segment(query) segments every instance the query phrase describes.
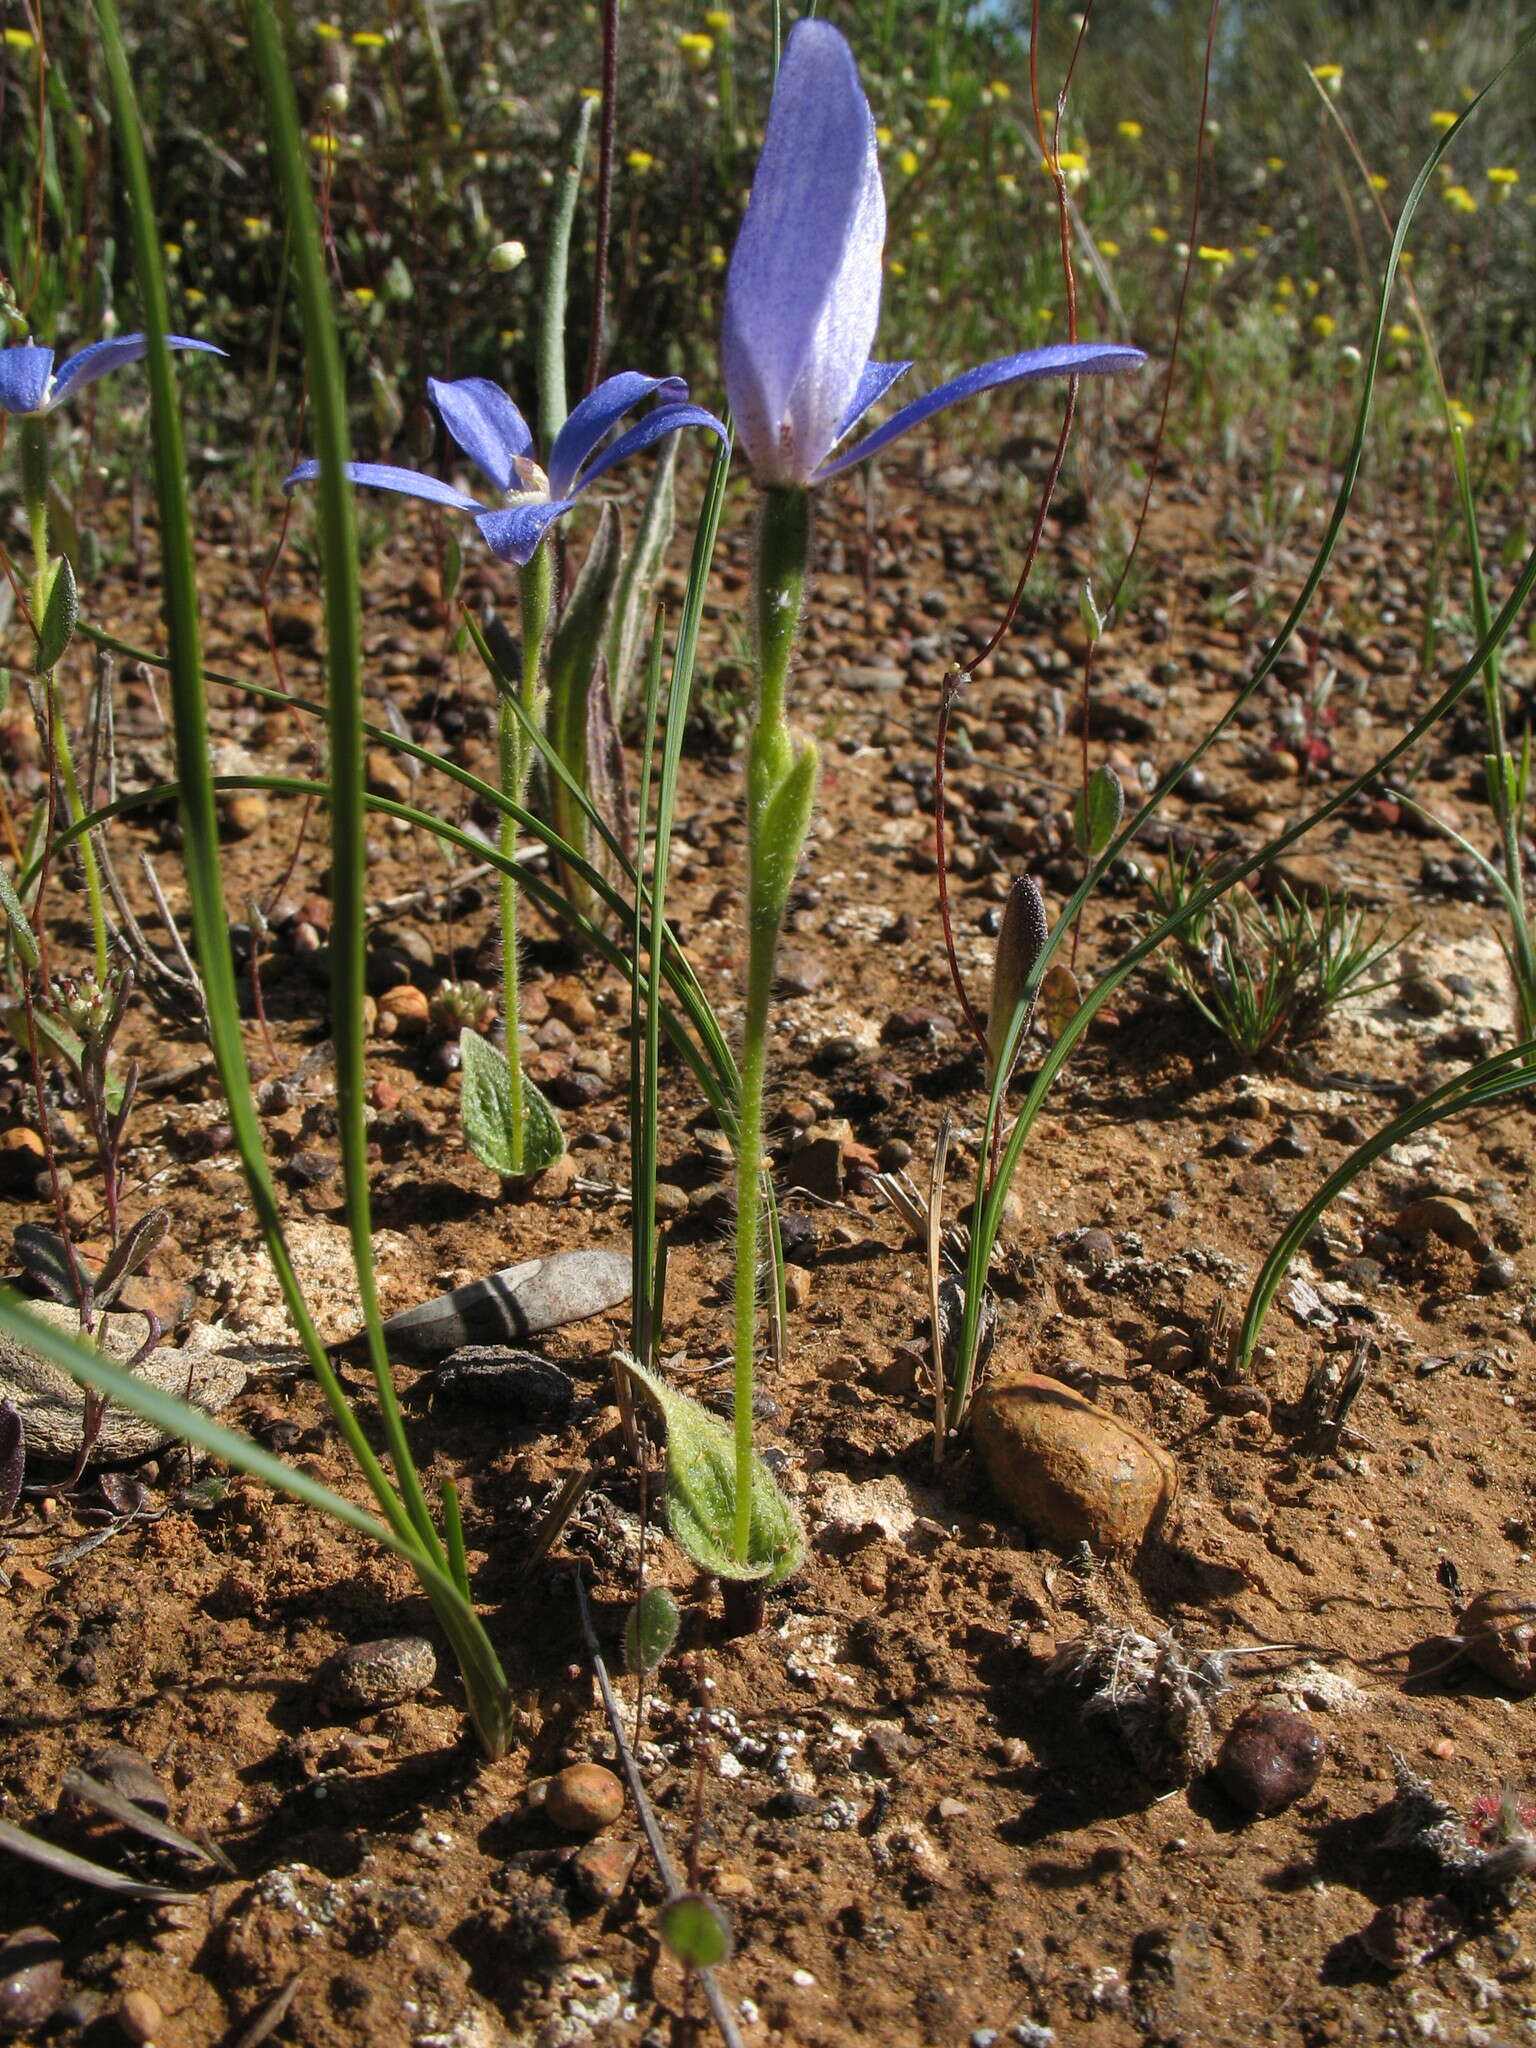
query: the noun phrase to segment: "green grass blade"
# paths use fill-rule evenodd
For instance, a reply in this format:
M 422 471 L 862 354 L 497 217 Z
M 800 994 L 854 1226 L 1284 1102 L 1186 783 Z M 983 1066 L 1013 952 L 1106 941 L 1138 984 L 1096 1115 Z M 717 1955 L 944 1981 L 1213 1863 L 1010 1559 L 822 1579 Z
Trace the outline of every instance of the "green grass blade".
M 349 456 L 345 386 L 321 239 L 286 52 L 269 0 L 250 0 L 251 44 L 267 103 L 274 164 L 292 240 L 296 294 L 304 339 L 312 444 L 320 465 L 315 487 L 325 610 L 330 779 L 332 929 L 329 944 L 338 1130 L 354 1268 L 384 1429 L 396 1481 L 422 1542 L 443 1561 L 441 1547 L 408 1444 L 383 1338 L 372 1249 L 367 1160 L 365 999 L 366 875 L 361 653 L 361 599 L 351 485 L 344 473 Z

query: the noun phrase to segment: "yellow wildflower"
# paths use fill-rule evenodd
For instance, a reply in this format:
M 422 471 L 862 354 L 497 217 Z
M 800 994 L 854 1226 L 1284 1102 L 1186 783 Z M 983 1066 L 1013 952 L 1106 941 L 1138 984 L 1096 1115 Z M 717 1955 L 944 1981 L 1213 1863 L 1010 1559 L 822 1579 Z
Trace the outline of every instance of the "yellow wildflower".
M 1318 313 L 1313 316 L 1311 324 L 1313 333 L 1319 338 L 1325 340 L 1331 337 L 1336 330 L 1337 323 L 1333 316 L 1326 313 Z
M 7 47 L 23 52 L 32 50 L 35 46 L 35 39 L 30 31 L 19 27 L 6 27 L 3 32 L 3 41 Z
M 712 244 L 708 251 L 707 259 L 711 268 L 717 270 L 725 268 L 727 259 L 726 253 L 720 244 Z
M 925 107 L 927 111 L 942 118 L 952 110 L 952 102 L 948 97 L 941 95 L 931 95 L 925 101 Z
M 242 231 L 248 241 L 257 242 L 268 239 L 272 233 L 272 225 L 269 219 L 257 216 L 247 216 L 242 219 Z
M 1509 189 L 1519 182 L 1519 172 L 1516 168 L 1504 166 L 1495 166 L 1488 169 L 1487 178 L 1496 188 Z
M 1294 283 L 1291 277 L 1287 275 L 1281 277 L 1277 282 L 1274 288 L 1278 297 L 1282 299 L 1290 299 L 1294 294 Z
M 1336 92 L 1343 79 L 1344 73 L 1343 67 L 1336 63 L 1326 63 L 1310 67 L 1311 75 L 1316 82 L 1332 91 Z
M 1253 229 L 1254 236 L 1261 240 L 1270 238 L 1273 233 L 1272 225 L 1266 222 L 1256 223 Z
M 185 302 L 190 306 L 197 306 L 206 303 L 206 294 L 196 287 L 188 286 L 184 288 L 183 295 Z
M 1232 251 L 1226 247 L 1211 245 L 1198 245 L 1196 253 L 1199 261 L 1218 266 L 1232 262 Z
M 906 275 L 906 266 L 895 258 L 888 258 L 886 266 L 891 275 L 897 277 L 902 277 Z
M 1476 415 L 1458 400 L 1450 399 L 1447 408 L 1451 420 L 1463 432 L 1469 431 L 1476 425 Z
M 699 71 L 707 69 L 711 61 L 714 45 L 713 37 L 703 32 L 683 32 L 677 36 L 678 51 L 689 67 Z
M 308 143 L 310 150 L 318 155 L 334 159 L 339 152 L 339 143 L 334 135 L 322 133 L 309 136 Z
M 712 9 L 705 12 L 704 18 L 706 27 L 717 35 L 729 34 L 732 26 L 731 14 L 725 9 Z
M 372 287 L 360 286 L 352 289 L 350 295 L 355 304 L 362 308 L 366 308 L 374 302 L 376 294 Z
M 1369 176 L 1369 183 L 1373 191 L 1380 193 L 1387 191 L 1389 184 L 1389 180 L 1384 174 L 1374 173 Z
M 1012 95 L 1012 88 L 1005 80 L 991 80 L 987 89 L 996 101 L 1008 101 Z
M 1122 138 L 1129 141 L 1141 140 L 1143 133 L 1142 123 L 1134 119 L 1124 119 L 1117 123 L 1117 134 Z
M 1256 246 L 1252 244 L 1242 244 L 1239 249 L 1239 253 L 1244 261 L 1251 262 L 1256 260 L 1258 253 Z
M 1455 112 L 1447 110 L 1436 110 L 1430 114 L 1430 125 L 1438 131 L 1443 132 L 1455 126 L 1458 117 Z
M 340 26 L 326 19 L 315 23 L 315 33 L 320 39 L 330 41 L 340 41 L 343 34 Z
M 1265 161 L 1266 169 L 1272 172 L 1279 172 L 1285 168 L 1285 159 L 1277 155 L 1269 155 Z
M 353 33 L 351 40 L 354 47 L 362 51 L 376 52 L 387 47 L 387 36 L 381 32 L 373 30 L 361 30 Z
M 1387 338 L 1397 344 L 1406 344 L 1412 340 L 1412 332 L 1408 326 L 1400 322 L 1393 322 L 1387 330 Z
M 641 149 L 633 149 L 627 153 L 625 160 L 627 167 L 639 175 L 644 175 L 654 167 L 655 159 L 651 153 Z
M 602 98 L 602 92 L 600 88 L 588 86 L 581 89 L 580 94 L 582 100 L 600 104 Z
M 893 140 L 893 132 L 886 124 L 879 124 L 876 129 L 877 142 L 884 146 L 888 146 Z
M 171 264 L 175 264 L 180 258 L 183 252 L 181 245 L 173 241 L 168 241 L 163 244 L 163 254 L 166 261 Z
M 1160 225 L 1154 224 L 1149 228 L 1149 238 L 1156 244 L 1162 245 L 1167 243 L 1169 239 L 1168 231 Z
M 1106 237 L 1100 239 L 1098 246 L 1101 254 L 1107 258 L 1116 258 L 1121 252 L 1119 243 L 1111 238 Z
M 1442 195 L 1447 204 L 1460 213 L 1469 215 L 1478 211 L 1478 202 L 1467 187 L 1461 184 L 1453 184 L 1446 187 Z
M 914 176 L 919 168 L 919 159 L 915 151 L 909 148 L 902 151 L 898 158 L 898 167 L 905 176 Z

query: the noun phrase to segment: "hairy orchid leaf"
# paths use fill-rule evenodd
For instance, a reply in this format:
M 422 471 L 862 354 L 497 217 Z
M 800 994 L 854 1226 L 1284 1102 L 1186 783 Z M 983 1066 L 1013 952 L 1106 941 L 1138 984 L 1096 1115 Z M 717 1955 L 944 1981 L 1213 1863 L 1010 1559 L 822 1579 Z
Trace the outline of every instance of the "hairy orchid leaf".
M 621 1362 L 659 1409 L 667 1427 L 666 1500 L 671 1535 L 698 1566 L 726 1580 L 764 1580 L 770 1587 L 780 1584 L 801 1566 L 805 1553 L 805 1538 L 795 1511 L 760 1456 L 753 1454 L 749 1533 L 744 1557 L 734 1554 L 731 1537 L 735 1516 L 735 1445 L 729 1426 L 694 1400 L 625 1355 Z

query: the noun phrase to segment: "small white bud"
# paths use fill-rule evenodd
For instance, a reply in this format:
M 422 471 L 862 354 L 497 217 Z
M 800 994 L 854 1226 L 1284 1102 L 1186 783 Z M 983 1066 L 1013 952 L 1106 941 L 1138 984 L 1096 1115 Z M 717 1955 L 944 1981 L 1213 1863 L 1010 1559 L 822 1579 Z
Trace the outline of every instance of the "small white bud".
M 488 267 L 494 272 L 509 273 L 515 270 L 526 260 L 527 251 L 523 241 L 515 239 L 508 239 L 497 243 L 490 251 L 487 258 Z
M 349 105 L 349 89 L 346 83 L 338 80 L 326 86 L 323 96 L 323 104 L 328 112 L 338 115 L 346 113 Z

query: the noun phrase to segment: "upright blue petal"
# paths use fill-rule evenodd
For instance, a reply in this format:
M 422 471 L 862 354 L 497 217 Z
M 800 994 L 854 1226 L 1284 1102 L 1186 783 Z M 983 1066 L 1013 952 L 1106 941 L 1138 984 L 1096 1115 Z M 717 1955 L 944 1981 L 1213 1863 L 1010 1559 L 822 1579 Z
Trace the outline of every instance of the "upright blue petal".
M 1076 375 L 1132 370 L 1145 362 L 1145 354 L 1136 348 L 1110 344 L 1062 344 L 1006 357 L 967 371 L 902 409 L 852 448 L 822 464 L 810 481 L 817 484 L 866 459 L 923 421 L 951 405 L 1005 383 L 1061 374 Z
M 549 527 L 573 508 L 575 499 L 549 501 L 537 500 L 503 510 L 479 512 L 475 522 L 491 550 L 499 559 L 525 566 L 530 562 Z
M 82 388 L 125 365 L 142 359 L 148 349 L 148 338 L 143 334 L 134 334 L 96 343 L 70 357 L 57 372 L 50 401 L 50 408 Z M 172 350 L 203 352 L 224 356 L 226 352 L 210 343 L 178 335 L 167 335 L 166 344 Z
M 873 120 L 849 46 L 838 31 L 820 20 L 801 20 L 787 40 L 747 212 L 734 248 L 727 280 L 723 343 L 725 380 L 738 434 L 760 483 L 805 485 L 827 454 L 858 393 L 878 322 L 885 212 Z
M 418 499 L 472 513 L 479 513 L 484 509 L 479 501 L 424 473 L 391 465 L 364 463 L 347 463 L 343 472 L 352 483 L 389 490 Z M 286 477 L 281 487 L 288 494 L 300 483 L 311 481 L 320 473 L 320 463 L 312 460 L 301 464 Z
M 838 425 L 836 439 L 842 440 L 858 422 L 913 365 L 911 360 L 887 364 L 870 361 L 863 371 L 858 388 L 850 405 Z
M 689 403 L 659 405 L 595 459 L 588 467 L 575 489 L 577 494 L 584 491 L 596 478 L 666 435 L 688 426 L 699 426 L 714 432 L 724 446 L 729 446 L 729 438 L 722 422 L 702 407 Z
M 532 434 L 520 411 L 507 393 L 490 379 L 474 378 L 446 381 L 428 378 L 428 391 L 453 439 L 502 493 L 513 488 L 514 460 L 532 449 Z
M 675 376 L 656 380 L 634 372 L 623 372 L 605 379 L 576 406 L 559 432 L 549 453 L 548 474 L 552 498 L 564 498 L 578 488 L 577 480 L 586 459 L 610 429 L 645 398 L 655 392 L 668 402 L 686 399 L 687 384 Z
M 30 345 L 19 345 L 0 349 L 0 411 L 17 414 L 35 413 L 44 405 L 55 353 L 48 348 Z

